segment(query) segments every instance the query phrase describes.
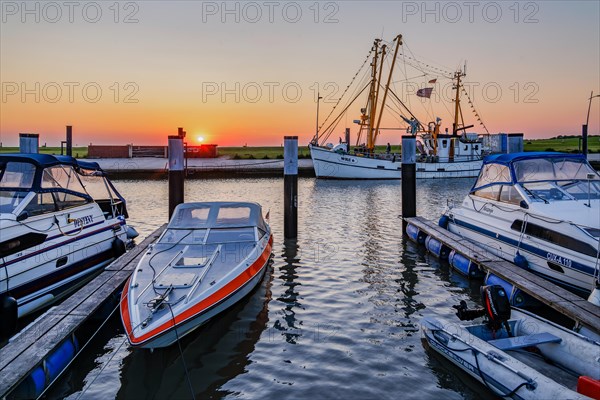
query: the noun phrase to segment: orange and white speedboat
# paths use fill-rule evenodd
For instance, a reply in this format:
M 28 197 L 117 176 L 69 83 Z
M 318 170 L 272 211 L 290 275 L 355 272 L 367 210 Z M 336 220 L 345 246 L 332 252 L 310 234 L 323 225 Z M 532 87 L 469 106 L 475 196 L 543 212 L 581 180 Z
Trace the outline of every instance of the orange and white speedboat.
M 270 227 L 263 217 L 260 205 L 253 203 L 227 202 L 207 202 L 203 203 L 186 203 L 178 205 L 165 231 L 142 258 L 123 291 L 120 306 L 121 316 L 129 342 L 135 347 L 156 348 L 168 346 L 242 299 L 262 280 L 271 256 L 273 239 Z

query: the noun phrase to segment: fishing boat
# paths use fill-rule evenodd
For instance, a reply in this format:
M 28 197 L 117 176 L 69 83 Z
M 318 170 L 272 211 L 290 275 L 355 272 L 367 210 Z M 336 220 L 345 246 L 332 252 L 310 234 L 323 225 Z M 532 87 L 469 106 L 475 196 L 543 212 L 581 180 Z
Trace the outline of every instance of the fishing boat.
M 309 145 L 316 176 L 320 178 L 341 179 L 401 179 L 401 156 L 392 152 L 389 144 L 386 153 L 377 153 L 374 148 L 383 130 L 393 130 L 414 135 L 419 138 L 417 146 L 419 153 L 416 168 L 416 177 L 425 179 L 457 177 L 476 177 L 481 167 L 483 156 L 490 146 L 485 146 L 480 134 L 466 132 L 475 125 L 465 125 L 461 105 L 461 93 L 468 95 L 462 84 L 466 69 L 451 73 L 420 62 L 400 51 L 402 44 L 402 34 L 394 39 L 394 49 L 390 67 L 385 84 L 382 79 L 387 53 L 387 45 L 376 39 L 367 58 L 321 127 L 318 123 L 318 110 L 316 134 Z M 437 117 L 427 124 L 419 120 L 397 93 L 392 78 L 399 53 L 403 55 L 405 75 L 408 66 L 419 71 L 419 76 L 425 79 L 425 85 L 432 86 L 440 79 L 452 80 L 455 93 L 452 132 L 441 133 L 442 119 Z M 343 141 L 341 137 L 338 144 L 326 143 L 344 117 L 368 88 L 366 103 L 360 110 L 360 118 L 353 121 L 359 126 L 354 149 L 350 143 L 350 128 L 346 128 Z M 381 124 L 385 110 L 392 110 L 393 118 L 399 121 L 397 126 L 385 127 Z M 421 100 L 431 98 L 434 87 L 423 87 L 413 94 Z M 356 80 L 372 55 L 371 70 L 361 83 Z M 349 101 L 336 118 L 330 119 L 335 109 L 342 106 L 341 101 L 344 97 Z M 355 87 L 353 98 L 345 97 L 351 87 Z M 405 76 L 400 82 L 407 83 L 410 78 Z M 474 111 L 481 125 L 486 129 L 478 114 Z M 474 106 L 469 97 L 469 105 Z
M 465 301 L 456 307 L 460 320 L 471 320 L 481 317 L 487 319 L 482 323 L 464 325 L 451 321 L 425 317 L 421 322 L 423 337 L 428 346 L 484 385 L 497 395 L 519 399 L 586 399 L 600 392 L 600 343 L 526 311 L 510 307 L 507 296 L 501 286 L 483 286 L 482 291 L 483 309 L 468 309 Z
M 128 339 L 132 346 L 151 349 L 169 346 L 243 298 L 262 280 L 270 259 L 273 240 L 270 227 L 263 217 L 260 205 L 255 203 L 227 202 L 206 202 L 202 203 L 185 203 L 177 206 L 165 231 L 143 256 L 123 291 L 120 304 L 121 316 Z
M 124 252 L 131 238 L 138 234 L 126 224 L 127 210 L 125 201 L 108 179 L 97 163 L 80 161 L 68 156 L 56 156 L 41 154 L 1 154 L 0 159 L 0 314 L 3 336 L 9 336 L 14 330 L 18 318 L 32 313 L 62 298 L 80 287 L 98 271 Z
M 472 242 L 485 245 L 486 249 L 499 256 L 579 294 L 584 297 L 588 296 L 594 287 L 599 272 L 600 232 L 600 177 L 583 155 L 548 152 L 528 152 L 522 153 L 492 155 L 485 158 L 480 174 L 470 192 L 460 204 L 450 204 L 440 219 L 440 225 Z

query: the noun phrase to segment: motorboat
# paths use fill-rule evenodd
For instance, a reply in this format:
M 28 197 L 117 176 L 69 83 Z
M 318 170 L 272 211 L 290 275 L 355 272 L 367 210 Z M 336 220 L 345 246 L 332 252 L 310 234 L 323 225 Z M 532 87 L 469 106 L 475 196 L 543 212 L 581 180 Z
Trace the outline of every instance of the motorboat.
M 428 346 L 499 396 L 520 399 L 586 399 L 600 393 L 600 343 L 526 311 L 510 307 L 507 295 L 501 286 L 482 286 L 483 309 L 469 309 L 463 299 L 460 306 L 455 306 L 460 320 L 472 320 L 485 316 L 485 322 L 466 325 L 449 320 L 424 317 L 421 322 L 422 334 Z
M 586 298 L 594 288 L 599 271 L 600 233 L 600 175 L 592 168 L 583 155 L 548 152 L 524 152 L 520 153 L 491 155 L 485 158 L 479 176 L 470 192 L 460 204 L 450 204 L 439 221 L 441 226 L 485 248 L 495 254 L 535 273 Z
M 14 330 L 17 319 L 41 309 L 64 297 L 81 286 L 100 270 L 124 252 L 132 237 L 138 234 L 126 224 L 127 213 L 126 202 L 96 162 L 81 161 L 69 156 L 57 156 L 42 154 L 0 154 L 0 313 L 3 335 L 8 336 Z
M 476 177 L 481 168 L 483 156 L 492 150 L 483 141 L 484 136 L 467 131 L 475 125 L 465 125 L 461 103 L 461 95 L 466 96 L 470 106 L 474 107 L 462 82 L 466 74 L 466 67 L 454 73 L 440 70 L 411 57 L 406 58 L 402 35 L 398 35 L 392 43 L 393 51 L 379 39 L 375 40 L 368 56 L 370 71 L 362 71 L 368 65 L 365 61 L 333 108 L 323 124 L 319 127 L 317 107 L 317 130 L 309 146 L 316 177 L 327 179 L 401 179 L 401 155 L 392 153 L 389 143 L 385 153 L 376 151 L 376 145 L 383 130 L 395 130 L 401 133 L 405 132 L 418 138 L 417 149 L 419 153 L 416 165 L 416 178 L 421 179 Z M 435 84 L 439 80 L 447 80 L 454 92 L 452 96 L 452 131 L 441 132 L 442 118 L 432 118 L 433 96 L 439 100 Z M 358 108 L 354 104 L 364 101 L 360 106 L 360 117 L 352 121 L 359 126 L 355 139 L 357 144 L 352 148 L 350 140 L 350 128 L 346 128 L 344 139 L 340 136 L 338 144 L 328 143 L 329 138 L 342 120 L 348 120 L 347 114 Z M 431 121 L 418 118 L 409 106 L 411 101 L 423 104 Z M 402 96 L 394 82 L 402 82 L 402 90 L 407 90 Z M 394 71 L 399 71 L 407 76 L 392 78 Z M 477 112 L 473 109 L 478 122 L 486 129 Z M 425 80 L 421 82 L 411 81 L 415 76 Z M 397 62 L 403 62 L 402 68 L 394 68 Z M 389 71 L 383 72 L 387 63 L 391 64 Z M 382 117 L 391 111 L 392 116 Z M 364 76 L 363 80 L 355 79 L 360 76 Z M 420 84 L 426 86 L 417 90 Z M 390 124 L 393 119 L 399 122 Z M 339 114 L 332 114 L 337 109 Z
M 271 257 L 273 239 L 270 227 L 263 217 L 260 205 L 254 203 L 232 202 L 200 202 L 180 204 L 176 207 L 165 231 L 143 256 L 123 290 L 120 305 L 121 317 L 131 346 L 151 349 L 169 346 L 245 297 L 262 280 Z

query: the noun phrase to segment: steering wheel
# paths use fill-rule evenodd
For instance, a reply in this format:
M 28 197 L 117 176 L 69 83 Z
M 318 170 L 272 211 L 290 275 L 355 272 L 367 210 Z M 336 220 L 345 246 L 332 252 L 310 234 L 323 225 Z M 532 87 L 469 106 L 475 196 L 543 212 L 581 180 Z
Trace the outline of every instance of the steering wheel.
M 563 198 L 564 197 L 564 193 L 560 190 L 556 188 L 551 188 L 549 194 L 550 198 L 557 200 L 559 200 Z

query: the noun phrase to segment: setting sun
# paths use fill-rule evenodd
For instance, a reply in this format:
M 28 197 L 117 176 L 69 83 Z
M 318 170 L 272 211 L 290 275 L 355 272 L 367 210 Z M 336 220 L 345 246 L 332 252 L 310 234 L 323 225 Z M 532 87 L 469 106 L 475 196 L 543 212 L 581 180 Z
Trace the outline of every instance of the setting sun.
M 196 142 L 202 143 L 204 141 L 204 137 L 202 136 L 197 136 L 196 140 L 198 141 Z

